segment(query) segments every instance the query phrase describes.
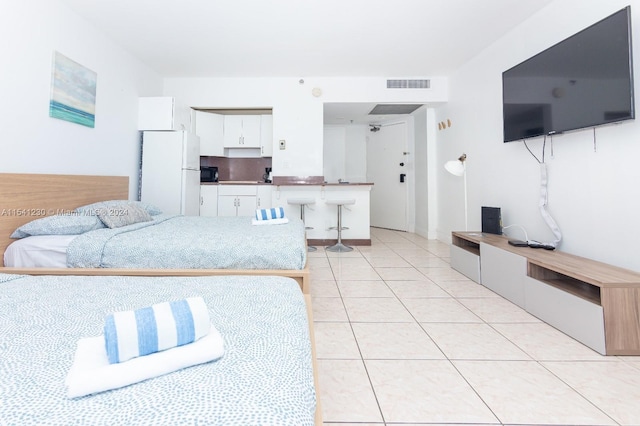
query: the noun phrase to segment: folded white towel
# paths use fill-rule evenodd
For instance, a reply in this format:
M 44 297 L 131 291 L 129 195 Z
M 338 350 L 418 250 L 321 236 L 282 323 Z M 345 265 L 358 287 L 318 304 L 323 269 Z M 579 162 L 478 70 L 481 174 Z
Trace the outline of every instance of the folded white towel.
M 110 364 L 106 352 L 103 336 L 84 338 L 78 341 L 77 347 L 72 366 L 66 378 L 67 394 L 68 398 L 74 398 L 123 387 L 185 368 L 215 360 L 223 356 L 224 352 L 224 341 L 217 329 L 211 323 L 209 333 L 195 342 L 139 357 L 120 363 Z
M 202 297 L 191 297 L 186 299 L 155 304 L 149 307 L 133 310 L 116 312 L 107 316 L 105 320 L 104 333 L 107 355 L 110 363 L 116 363 L 193 342 L 209 332 L 210 320 L 206 303 Z
M 285 217 L 284 207 L 274 207 L 276 208 L 264 209 L 257 209 L 255 217 L 256 220 L 267 220 L 280 219 Z
M 252 225 L 269 225 L 284 224 L 289 222 L 289 219 L 287 218 L 272 219 L 266 220 L 258 220 L 254 218 L 252 220 Z

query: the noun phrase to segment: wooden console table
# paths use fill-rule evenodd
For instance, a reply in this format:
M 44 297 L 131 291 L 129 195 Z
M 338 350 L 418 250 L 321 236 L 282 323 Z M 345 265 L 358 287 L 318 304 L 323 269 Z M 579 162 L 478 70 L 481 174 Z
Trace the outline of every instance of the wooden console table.
M 562 252 L 511 246 L 505 236 L 476 232 L 452 232 L 451 266 L 468 277 L 501 295 L 537 317 L 604 355 L 640 355 L 640 273 Z

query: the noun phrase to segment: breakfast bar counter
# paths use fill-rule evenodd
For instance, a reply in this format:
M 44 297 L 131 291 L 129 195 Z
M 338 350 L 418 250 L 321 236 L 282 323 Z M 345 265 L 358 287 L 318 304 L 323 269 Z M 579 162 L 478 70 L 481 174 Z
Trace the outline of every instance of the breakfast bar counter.
M 300 206 L 288 204 L 287 199 L 311 199 L 315 203 L 305 208 L 305 224 L 313 229 L 307 229 L 307 237 L 310 245 L 322 246 L 335 244 L 337 237 L 337 231 L 328 228 L 337 227 L 337 216 L 336 205 L 330 202 L 345 200 L 350 200 L 355 202 L 342 208 L 342 226 L 348 227 L 342 231 L 342 241 L 348 245 L 370 245 L 370 193 L 373 183 L 355 182 L 325 182 L 323 176 L 313 177 L 284 177 L 274 176 L 273 181 L 272 202 L 273 206 L 284 206 L 287 215 L 300 217 Z

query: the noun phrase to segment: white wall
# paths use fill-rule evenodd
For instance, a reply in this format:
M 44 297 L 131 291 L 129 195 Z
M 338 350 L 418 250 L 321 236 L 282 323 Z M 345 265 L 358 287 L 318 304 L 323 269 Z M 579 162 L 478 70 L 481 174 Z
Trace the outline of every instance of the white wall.
M 340 179 L 345 180 L 346 148 L 347 143 L 345 126 L 324 126 L 323 143 L 323 174 L 326 182 L 335 182 Z
M 137 100 L 139 96 L 160 95 L 162 91 L 162 78 L 105 37 L 93 27 L 57 0 L 22 0 L 2 2 L 0 21 L 0 67 L 2 74 L 0 85 L 3 100 L 0 104 L 3 135 L 0 139 L 0 172 L 126 175 L 130 177 L 130 197 L 136 198 L 139 155 L 139 135 L 137 131 Z M 97 73 L 96 114 L 95 129 L 49 117 L 52 59 L 55 50 Z
M 274 176 L 314 176 L 323 174 L 323 102 L 395 102 L 434 103 L 447 101 L 447 79 L 440 77 L 431 78 L 431 89 L 386 89 L 386 78 L 324 77 L 304 77 L 302 85 L 299 78 L 167 78 L 164 82 L 164 95 L 173 96 L 191 107 L 210 108 L 273 108 L 273 133 L 275 142 L 282 139 L 286 140 L 286 150 L 275 149 L 272 159 Z M 311 93 L 314 88 L 321 88 L 322 94 L 318 97 Z
M 438 184 L 438 238 L 450 242 L 450 231 L 464 229 L 463 196 L 463 181 L 445 172 L 441 165 L 465 152 L 468 156 L 469 230 L 480 230 L 480 209 L 481 205 L 502 207 L 503 225 L 518 224 L 526 228 L 530 239 L 552 242 L 553 236 L 538 211 L 540 166 L 520 142 L 504 144 L 502 140 L 502 103 L 501 72 L 626 6 L 629 0 L 612 0 L 605 2 L 570 0 L 555 0 L 547 7 L 459 69 L 449 80 L 450 102 L 436 110 L 436 121 L 451 119 L 452 127 L 437 132 Z M 564 251 L 640 271 L 640 258 L 637 254 L 637 243 L 640 233 L 636 225 L 640 204 L 640 168 L 634 164 L 640 156 L 640 123 L 636 120 L 617 125 L 598 128 L 596 150 L 591 129 L 553 136 L 553 157 L 547 142 L 546 160 L 549 176 L 549 210 L 563 232 L 563 240 L 559 248 Z M 634 58 L 640 57 L 640 8 L 632 7 Z M 530 149 L 540 157 L 542 152 L 542 138 L 529 141 Z M 524 235 L 515 228 L 508 233 L 523 240 Z M 640 82 L 640 67 L 636 66 L 634 79 Z
M 346 126 L 346 135 L 345 156 L 346 160 L 345 165 L 345 173 L 344 180 L 351 182 L 367 182 L 367 163 L 366 156 L 367 148 L 366 144 L 369 131 L 369 126 L 361 125 Z
M 367 135 L 369 127 L 365 125 L 357 125 L 328 125 L 324 126 L 323 147 L 324 155 L 323 168 L 325 180 L 329 182 L 334 182 L 340 179 L 350 182 L 367 182 L 367 172 L 366 149 Z
M 415 136 L 414 155 L 413 155 L 415 174 L 414 173 L 415 185 L 415 232 L 427 238 L 436 236 L 430 236 L 429 227 L 430 222 L 429 213 L 429 170 L 428 159 L 430 155 L 428 151 L 428 134 L 429 124 L 427 114 L 428 110 L 426 107 L 422 107 L 413 113 L 415 126 L 414 132 Z

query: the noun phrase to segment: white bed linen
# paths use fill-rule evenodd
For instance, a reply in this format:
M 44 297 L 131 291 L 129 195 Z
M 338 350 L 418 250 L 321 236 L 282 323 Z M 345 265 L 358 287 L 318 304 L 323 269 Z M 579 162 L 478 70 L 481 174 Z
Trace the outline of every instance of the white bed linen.
M 67 248 L 72 240 L 78 235 L 47 235 L 45 236 L 32 236 L 20 239 L 15 241 L 8 246 L 4 254 L 4 266 L 9 267 L 31 268 L 36 267 L 67 268 Z

